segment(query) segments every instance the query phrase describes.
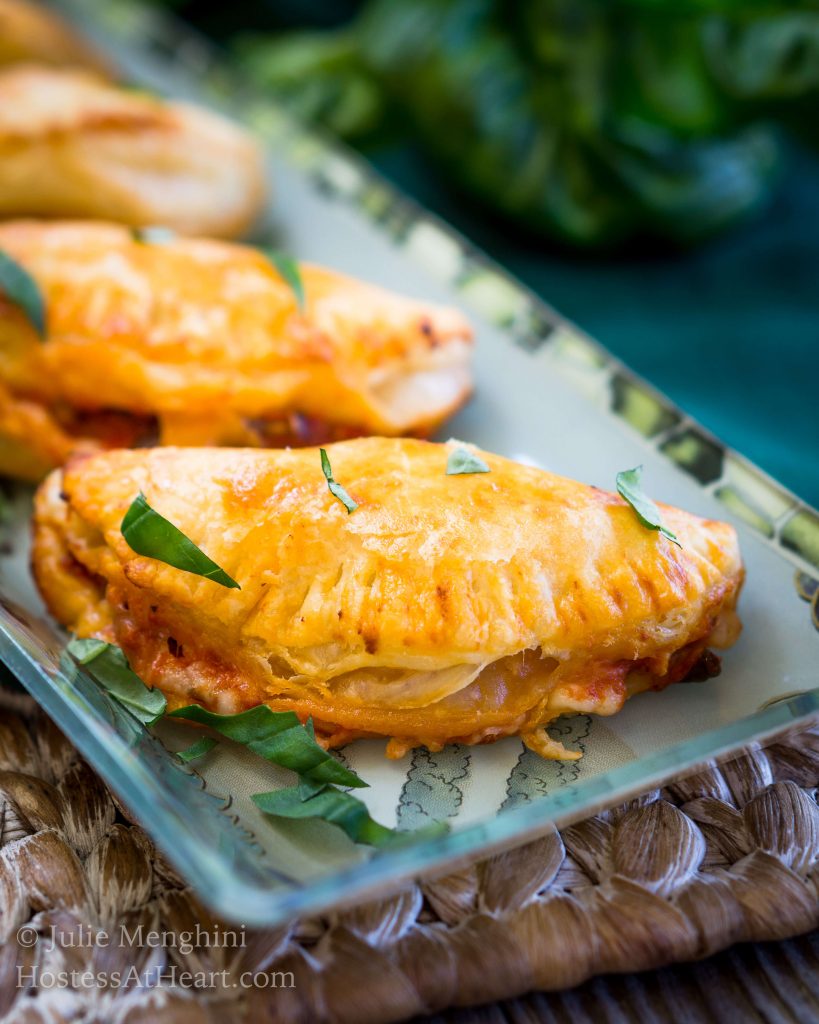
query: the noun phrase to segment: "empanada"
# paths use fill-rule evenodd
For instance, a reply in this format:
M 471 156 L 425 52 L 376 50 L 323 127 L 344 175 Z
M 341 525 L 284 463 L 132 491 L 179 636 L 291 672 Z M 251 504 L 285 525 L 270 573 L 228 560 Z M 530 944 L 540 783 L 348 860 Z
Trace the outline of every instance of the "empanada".
M 40 5 L 22 0 L 0 0 L 0 66 L 14 63 L 33 62 L 61 66 L 71 66 L 91 68 L 107 75 L 110 70 L 105 60 L 55 13 Z
M 93 217 L 135 225 L 161 224 L 186 234 L 234 237 L 244 234 L 258 214 L 265 199 L 265 181 L 261 151 L 249 134 L 218 115 L 188 104 L 172 102 L 110 85 L 87 71 L 16 64 L 0 72 L 0 216 Z
M 615 495 L 483 452 L 490 473 L 446 476 L 449 445 L 372 437 L 332 445 L 328 450 L 333 473 L 358 507 L 351 513 L 328 489 L 317 450 L 162 449 L 108 452 L 77 459 L 43 483 L 37 499 L 33 564 L 38 585 L 55 618 L 82 637 L 101 637 L 121 646 L 134 670 L 176 706 L 193 702 L 225 714 L 260 704 L 312 717 L 319 736 L 331 746 L 362 736 L 388 736 L 391 757 L 421 743 L 434 750 L 449 742 L 480 743 L 515 734 L 547 758 L 574 757 L 543 728 L 560 715 L 575 712 L 613 714 L 633 692 L 664 687 L 689 675 L 710 645 L 729 646 L 740 629 L 734 610 L 744 573 L 733 527 L 661 505 L 663 521 L 678 536 L 681 547 L 642 525 L 632 508 Z M 234 590 L 132 551 L 121 532 L 122 517 L 141 490 L 154 510 L 171 521 L 242 587 Z
M 301 310 L 293 289 L 260 250 L 226 243 L 181 238 L 162 244 L 139 243 L 125 228 L 94 223 L 15 222 L 0 226 L 0 247 L 34 277 L 46 301 L 47 339 L 42 342 L 21 312 L 0 296 L 0 471 L 37 480 L 78 446 L 124 447 L 158 440 L 162 444 L 271 446 L 314 443 L 368 433 L 428 433 L 464 402 L 471 389 L 471 330 L 459 312 L 407 299 L 322 268 L 301 265 L 306 307 Z

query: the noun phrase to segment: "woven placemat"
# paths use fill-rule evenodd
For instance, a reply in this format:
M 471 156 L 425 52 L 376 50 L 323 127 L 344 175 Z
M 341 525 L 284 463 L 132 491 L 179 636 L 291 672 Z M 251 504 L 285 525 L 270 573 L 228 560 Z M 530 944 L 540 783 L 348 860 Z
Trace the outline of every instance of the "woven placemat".
M 783 734 L 763 749 L 749 746 L 740 756 L 566 829 L 447 877 L 407 887 L 390 899 L 271 931 L 238 931 L 213 919 L 164 861 L 145 832 L 129 821 L 102 782 L 47 719 L 20 702 L 0 713 L 0 1019 L 12 1021 L 242 1021 L 374 1024 L 490 1002 L 535 990 L 565 990 L 595 975 L 638 971 L 708 955 L 738 941 L 781 939 L 819 925 L 819 815 L 815 791 L 819 781 L 819 724 Z M 545 995 L 470 1016 L 457 1012 L 456 1020 L 549 1020 Z

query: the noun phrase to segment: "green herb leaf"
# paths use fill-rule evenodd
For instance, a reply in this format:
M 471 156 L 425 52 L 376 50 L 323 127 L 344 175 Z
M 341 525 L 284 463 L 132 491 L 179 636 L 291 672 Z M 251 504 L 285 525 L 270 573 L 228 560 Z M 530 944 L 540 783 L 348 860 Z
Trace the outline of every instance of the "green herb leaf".
M 201 757 L 210 751 L 217 745 L 217 741 L 211 737 L 203 737 L 189 747 L 176 752 L 179 759 L 186 763 L 188 763 Z
M 253 802 L 264 812 L 274 816 L 295 819 L 318 818 L 340 827 L 354 842 L 374 846 L 382 846 L 394 839 L 395 832 L 373 820 L 364 802 L 331 786 L 304 800 L 300 785 L 271 792 L 252 795 Z
M 293 711 L 274 712 L 264 704 L 233 715 L 217 715 L 195 704 L 172 711 L 168 717 L 180 718 L 206 725 L 228 738 L 245 746 L 253 752 L 271 762 L 294 771 L 304 779 L 323 786 L 332 783 L 355 787 L 367 787 L 366 783 L 318 745 L 310 728 L 303 726 Z
M 134 500 L 122 520 L 121 529 L 124 538 L 132 549 L 139 554 L 158 560 L 181 570 L 207 578 L 225 587 L 240 589 L 240 585 L 213 561 L 181 531 L 168 520 L 152 509 L 141 491 Z
M 299 778 L 298 789 L 299 795 L 302 800 L 306 800 L 327 789 L 328 784 L 323 782 L 316 782 L 306 778 Z
M 76 662 L 82 665 L 87 665 L 103 653 L 111 645 L 106 642 L 96 638 L 83 638 L 73 637 L 71 641 L 67 644 L 67 649 Z
M 73 638 L 65 648 L 76 662 L 86 667 L 89 674 L 121 704 L 125 707 L 144 725 L 153 725 L 164 713 L 168 704 L 165 697 L 158 689 L 150 689 L 131 669 L 121 649 L 116 646 L 97 639 L 85 639 Z
M 435 838 L 446 833 L 449 826 L 445 823 L 435 822 L 424 828 L 413 831 L 401 831 L 388 828 L 373 820 L 363 801 L 330 785 L 313 793 L 301 783 L 296 786 L 266 793 L 255 794 L 251 798 L 263 812 L 273 816 L 291 819 L 320 819 L 341 828 L 354 842 L 377 847 L 405 845 L 423 839 Z
M 0 249 L 0 290 L 7 300 L 20 309 L 26 316 L 41 338 L 46 336 L 46 316 L 44 299 L 38 285 L 29 272 L 5 252 Z
M 300 312 L 304 312 L 306 303 L 305 290 L 298 263 L 291 257 L 279 251 L 265 247 L 261 250 L 269 261 L 275 268 L 294 293 Z
M 446 475 L 459 475 L 489 473 L 491 468 L 477 455 L 462 446 L 449 453 L 446 469 Z
M 616 479 L 617 491 L 633 509 L 642 525 L 649 529 L 658 531 L 671 542 L 681 546 L 675 534 L 662 524 L 659 510 L 656 504 L 642 491 L 641 482 L 643 467 L 639 466 L 629 470 L 618 473 Z
M 330 463 L 329 458 L 325 449 L 321 447 L 320 452 L 322 470 L 327 481 L 329 490 L 345 507 L 349 515 L 358 508 L 357 503 L 352 499 L 344 488 L 335 481 Z
M 171 228 L 159 225 L 147 225 L 145 226 L 132 228 L 131 232 L 133 240 L 140 243 L 147 244 L 164 245 L 173 242 L 177 237 L 177 233 Z

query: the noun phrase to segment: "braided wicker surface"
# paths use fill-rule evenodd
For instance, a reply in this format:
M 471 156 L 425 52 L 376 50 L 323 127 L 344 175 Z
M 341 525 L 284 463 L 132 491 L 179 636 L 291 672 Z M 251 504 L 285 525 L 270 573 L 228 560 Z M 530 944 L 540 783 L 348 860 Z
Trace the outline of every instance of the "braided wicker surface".
M 707 955 L 739 941 L 779 939 L 807 931 L 819 924 L 819 725 L 781 736 L 766 749 L 750 748 L 741 756 L 567 829 L 453 875 L 405 889 L 391 899 L 275 931 L 247 932 L 244 948 L 196 948 L 186 954 L 171 940 L 157 948 L 99 944 L 87 938 L 102 929 L 115 936 L 123 925 L 176 935 L 200 928 L 212 932 L 216 923 L 188 892 L 139 827 L 129 823 L 101 782 L 45 717 L 6 711 L 0 715 L 0 1019 L 11 1021 L 167 1021 L 384 1022 L 507 998 L 531 990 L 562 991 L 600 973 L 637 971 Z M 208 991 L 168 984 L 150 988 L 136 980 L 120 987 L 36 987 L 32 971 L 127 971 L 133 965 L 144 972 L 172 967 L 222 972 L 224 981 Z M 456 1013 L 457 1021 L 566 1019 L 584 1006 L 600 1005 L 593 986 L 610 993 L 617 984 L 597 981 L 572 996 L 538 996 L 471 1015 Z M 280 988 L 234 987 L 241 973 L 279 971 Z M 689 1009 L 679 1020 L 706 1020 Z M 45 941 L 55 928 L 59 942 Z

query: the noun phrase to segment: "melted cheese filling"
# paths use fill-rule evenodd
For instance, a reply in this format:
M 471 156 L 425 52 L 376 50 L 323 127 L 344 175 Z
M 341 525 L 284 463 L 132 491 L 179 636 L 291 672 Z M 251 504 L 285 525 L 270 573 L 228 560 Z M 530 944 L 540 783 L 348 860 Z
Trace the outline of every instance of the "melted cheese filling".
M 310 692 L 336 700 L 353 704 L 408 708 L 422 708 L 442 700 L 469 686 L 484 668 L 485 663 L 456 665 L 433 671 L 407 671 L 385 668 L 362 669 L 323 680 L 301 675 L 293 675 L 282 684 L 281 690 L 298 696 Z

